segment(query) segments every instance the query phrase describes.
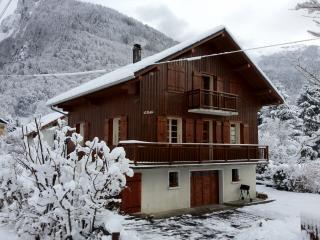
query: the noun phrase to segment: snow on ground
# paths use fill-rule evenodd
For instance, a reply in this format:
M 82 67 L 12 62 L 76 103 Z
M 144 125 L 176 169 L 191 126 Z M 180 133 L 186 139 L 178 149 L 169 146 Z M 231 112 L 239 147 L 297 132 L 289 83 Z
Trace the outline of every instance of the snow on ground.
M 300 214 L 311 212 L 320 216 L 320 194 L 298 193 L 280 191 L 263 186 L 257 185 L 257 191 L 267 193 L 271 199 L 276 199 L 272 203 L 250 206 L 234 210 L 230 210 L 196 216 L 187 215 L 165 219 L 150 221 L 128 217 L 124 224 L 124 229 L 127 231 L 125 240 L 130 238 L 137 234 L 141 240 L 158 240 L 201 239 L 210 239 L 263 240 L 272 240 L 276 239 L 295 240 L 299 240 L 303 239 L 300 228 Z M 19 239 L 9 230 L 0 229 L 0 240 L 10 239 L 14 240 Z
M 156 220 L 152 223 L 145 220 L 139 220 L 131 219 L 127 221 L 125 228 L 133 231 L 137 231 L 141 239 L 154 239 L 158 240 L 167 239 L 225 239 L 250 240 L 272 240 L 276 239 L 297 240 L 301 240 L 302 238 L 300 227 L 300 214 L 308 211 L 318 212 L 320 218 L 320 195 L 314 194 L 286 192 L 273 189 L 257 185 L 257 191 L 267 193 L 271 199 L 276 199 L 271 203 L 245 207 L 235 210 L 231 210 L 213 213 L 197 216 L 186 215 L 179 217 L 173 217 L 168 219 Z

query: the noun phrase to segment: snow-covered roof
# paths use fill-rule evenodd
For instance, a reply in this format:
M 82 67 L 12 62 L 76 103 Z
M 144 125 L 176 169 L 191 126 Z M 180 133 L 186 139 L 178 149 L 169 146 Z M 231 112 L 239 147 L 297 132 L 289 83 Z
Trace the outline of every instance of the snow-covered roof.
M 191 46 L 203 40 L 224 30 L 230 35 L 235 42 L 239 45 L 228 29 L 224 25 L 213 28 L 209 31 L 193 37 L 185 41 L 163 51 L 143 59 L 139 62 L 130 64 L 92 80 L 70 90 L 63 93 L 52 98 L 47 101 L 47 105 L 52 106 L 98 91 L 124 82 L 135 78 L 135 72 L 139 71 L 160 61 Z M 281 98 L 281 95 L 276 88 L 263 72 L 246 53 L 244 53 L 262 75 L 270 84 L 278 94 Z
M 55 112 L 53 112 L 41 117 L 39 121 L 40 128 L 42 129 L 48 125 L 58 120 L 58 119 L 62 119 L 65 115 L 64 115 L 61 113 Z M 24 134 L 27 135 L 28 135 L 36 131 L 37 130 L 36 125 L 34 120 L 28 124 L 24 126 L 23 125 L 24 130 Z
M 8 121 L 7 121 L 2 118 L 0 118 L 0 123 L 8 124 Z

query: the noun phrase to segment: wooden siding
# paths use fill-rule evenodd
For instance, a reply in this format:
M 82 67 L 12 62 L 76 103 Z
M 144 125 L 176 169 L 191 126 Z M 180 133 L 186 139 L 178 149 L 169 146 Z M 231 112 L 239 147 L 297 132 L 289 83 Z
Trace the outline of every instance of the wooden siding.
M 253 144 L 258 144 L 257 113 L 261 106 L 260 99 L 255 95 L 252 87 L 239 71 L 235 71 L 236 66 L 223 56 L 219 56 L 195 61 L 183 62 L 168 65 L 164 64 L 158 66 L 130 81 L 89 95 L 74 101 L 66 102 L 60 106 L 69 112 L 69 124 L 73 127 L 76 123 L 83 122 L 90 123 L 89 137 L 97 136 L 103 139 L 110 135 L 110 120 L 116 117 L 126 118 L 127 131 L 125 135 L 127 139 L 155 142 L 159 140 L 158 131 L 158 117 L 179 117 L 183 119 L 183 142 L 189 142 L 193 140 L 198 143 L 202 141 L 201 133 L 202 129 L 201 123 L 202 119 L 213 120 L 215 137 L 213 136 L 214 142 L 228 143 L 228 137 L 224 131 L 224 126 L 231 122 L 240 122 L 249 129 L 244 132 L 248 135 L 242 142 Z M 215 76 L 217 80 L 217 90 L 238 95 L 238 116 L 226 117 L 188 113 L 187 98 L 186 92 L 199 87 L 198 78 L 203 73 Z M 178 58 L 197 56 L 221 51 L 211 42 L 201 45 L 182 55 Z M 162 134 L 166 134 L 166 130 L 162 128 Z M 109 127 L 106 129 L 106 118 L 108 123 Z M 162 136 L 161 141 L 167 138 Z M 184 81 L 178 84 L 177 81 Z

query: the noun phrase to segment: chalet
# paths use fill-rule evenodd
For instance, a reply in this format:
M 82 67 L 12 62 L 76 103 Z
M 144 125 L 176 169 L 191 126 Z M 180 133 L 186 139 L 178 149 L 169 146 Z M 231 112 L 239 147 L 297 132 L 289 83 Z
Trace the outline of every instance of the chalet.
M 210 31 L 195 37 L 154 55 L 141 60 L 141 46 L 135 45 L 133 49 L 133 63 L 76 87 L 49 100 L 47 104 L 53 108 L 59 108 L 69 112 L 69 126 L 76 126 L 79 132 L 87 139 L 97 136 L 107 141 L 110 146 L 121 146 L 125 148 L 128 158 L 134 162 L 135 176 L 128 180 L 128 188 L 123 194 L 122 209 L 127 212 L 153 213 L 171 210 L 223 203 L 239 199 L 241 184 L 250 185 L 250 197 L 255 197 L 256 163 L 268 161 L 268 147 L 258 145 L 257 113 L 262 106 L 283 103 L 282 97 L 267 77 L 242 49 L 226 27 L 220 26 Z M 231 54 L 218 54 L 231 51 L 237 51 Z M 211 55 L 207 57 L 198 56 Z
M 0 119 L 0 136 L 4 135 L 6 132 L 6 127 L 8 123 L 7 121 L 1 118 Z
M 53 112 L 41 117 L 41 118 L 37 119 L 39 130 L 41 130 L 42 135 L 44 140 L 51 146 L 53 146 L 55 132 L 58 124 L 58 120 L 61 119 L 66 119 L 66 117 L 63 113 Z M 37 127 L 34 120 L 23 127 L 24 135 L 31 144 L 32 142 L 31 140 L 37 136 Z

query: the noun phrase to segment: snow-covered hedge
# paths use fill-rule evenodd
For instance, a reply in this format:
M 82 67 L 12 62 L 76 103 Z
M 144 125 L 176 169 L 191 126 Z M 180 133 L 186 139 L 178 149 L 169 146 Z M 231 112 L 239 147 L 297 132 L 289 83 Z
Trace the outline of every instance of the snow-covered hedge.
M 0 196 L 3 206 L 1 216 L 1 221 L 15 225 L 17 233 L 24 236 L 28 235 L 40 239 L 99 239 L 113 231 L 120 232 L 121 226 L 114 210 L 116 203 L 120 201 L 118 196 L 126 185 L 126 176 L 132 176 L 133 172 L 130 166 L 130 161 L 125 158 L 124 148 L 116 148 L 111 151 L 104 142 L 96 138 L 83 144 L 83 137 L 75 132 L 60 121 L 53 147 L 42 140 L 41 131 L 31 142 L 25 139 L 22 144 L 24 151 L 8 153 L 0 157 L 1 164 L 0 179 Z

